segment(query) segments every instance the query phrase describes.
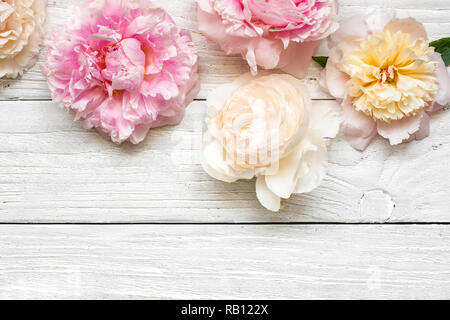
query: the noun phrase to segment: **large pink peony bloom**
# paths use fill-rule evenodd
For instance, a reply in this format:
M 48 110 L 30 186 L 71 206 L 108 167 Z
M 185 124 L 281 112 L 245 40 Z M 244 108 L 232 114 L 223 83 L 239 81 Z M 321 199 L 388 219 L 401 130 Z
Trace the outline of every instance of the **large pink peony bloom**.
M 337 29 L 337 2 L 333 0 L 197 0 L 199 27 L 201 32 L 214 41 L 219 43 L 223 50 L 230 54 L 242 54 L 250 66 L 252 73 L 256 74 L 258 65 L 265 69 L 281 69 L 298 77 L 303 77 L 311 61 L 312 56 L 318 46 L 320 40 L 326 37 Z
M 104 135 L 109 135 L 114 142 L 121 143 L 128 140 L 136 144 L 143 140 L 150 128 L 180 123 L 184 110 L 196 96 L 199 89 L 198 58 L 189 34 L 179 29 L 167 13 L 147 0 L 85 0 L 70 26 L 54 30 L 52 39 L 47 43 L 48 51 L 45 66 L 41 67 L 47 79 L 54 100 L 69 110 L 76 112 L 76 119 L 83 119 L 86 128 L 95 128 Z
M 424 26 L 414 19 L 396 19 L 393 11 L 389 10 L 369 9 L 367 13 L 343 21 L 338 31 L 329 38 L 330 55 L 326 67 L 322 74 L 321 83 L 341 104 L 343 117 L 342 130 L 350 144 L 357 150 L 364 150 L 377 134 L 389 140 L 392 145 L 425 138 L 429 135 L 430 114 L 441 109 L 450 102 L 450 78 L 441 56 L 430 46 Z

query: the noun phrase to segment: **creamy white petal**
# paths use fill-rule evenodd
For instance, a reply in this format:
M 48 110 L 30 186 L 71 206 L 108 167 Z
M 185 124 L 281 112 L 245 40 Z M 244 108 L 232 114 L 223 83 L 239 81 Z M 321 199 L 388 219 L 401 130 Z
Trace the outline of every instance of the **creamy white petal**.
M 218 180 L 230 183 L 239 180 L 239 177 L 235 176 L 232 169 L 228 165 L 224 160 L 223 151 L 222 146 L 215 140 L 213 139 L 205 143 L 201 153 L 201 163 L 204 170 L 212 177 Z
M 326 174 L 328 166 L 328 154 L 325 142 L 317 132 L 312 132 L 308 138 L 310 139 L 310 143 L 315 146 L 315 148 L 311 148 L 305 152 L 301 160 L 300 170 L 297 179 L 297 183 L 294 192 L 298 194 L 310 192 L 317 188 L 322 182 Z
M 217 110 L 219 110 L 223 107 L 234 92 L 241 87 L 245 85 L 253 80 L 268 74 L 267 72 L 261 71 L 255 76 L 250 73 L 247 73 L 239 77 L 230 83 L 221 85 L 212 90 L 209 94 L 207 98 L 207 103 L 208 107 L 213 107 Z
M 335 101 L 327 101 L 322 100 L 318 101 L 313 101 L 313 104 L 310 115 L 311 113 L 310 127 L 314 130 L 318 131 L 323 138 L 335 138 L 339 132 L 340 126 L 342 121 L 341 116 L 341 108 L 339 104 Z
M 326 145 L 325 141 L 336 136 L 340 125 L 339 108 L 332 102 L 317 102 L 314 107 L 308 91 L 303 83 L 290 75 L 282 74 L 274 74 L 267 76 L 262 72 L 256 77 L 246 75 L 240 78 L 233 84 L 218 89 L 210 97 L 206 119 L 207 129 L 204 135 L 204 145 L 202 151 L 202 165 L 207 173 L 218 180 L 229 182 L 257 177 L 256 188 L 258 199 L 269 210 L 276 211 L 280 210 L 280 198 L 288 199 L 294 191 L 306 192 L 315 188 L 323 178 L 326 167 Z M 301 159 L 305 155 L 309 156 L 305 159 Z
M 265 176 L 258 176 L 256 182 L 256 194 L 258 199 L 261 204 L 262 205 L 267 209 L 274 212 L 278 212 L 280 210 L 281 204 L 281 198 L 276 195 L 268 188 L 265 180 Z
M 277 173 L 273 175 L 266 176 L 266 183 L 268 187 L 273 193 L 282 198 L 287 199 L 291 196 L 295 188 L 297 181 L 296 179 L 300 169 L 301 159 L 303 155 L 304 151 L 304 144 L 302 143 L 295 149 L 292 152 L 289 156 L 279 161 L 279 169 Z

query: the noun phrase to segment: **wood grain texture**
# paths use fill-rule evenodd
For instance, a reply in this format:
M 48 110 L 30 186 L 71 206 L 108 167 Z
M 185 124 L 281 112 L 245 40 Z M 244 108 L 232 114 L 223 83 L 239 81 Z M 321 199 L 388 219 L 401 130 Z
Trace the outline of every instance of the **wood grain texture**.
M 229 184 L 214 180 L 204 173 L 198 161 L 205 106 L 200 100 L 189 107 L 184 121 L 178 126 L 153 130 L 143 144 L 117 146 L 103 139 L 95 131 L 86 131 L 68 114 L 49 101 L 50 95 L 39 67 L 43 60 L 44 50 L 38 64 L 20 79 L 12 81 L 0 80 L 0 263 L 0 298 L 9 299 L 81 298 L 240 299 L 345 299 L 450 299 L 450 225 L 389 225 L 400 222 L 450 223 L 450 179 L 448 165 L 450 154 L 450 115 L 447 109 L 433 116 L 430 138 L 393 148 L 379 138 L 363 153 L 352 150 L 341 137 L 330 145 L 330 169 L 323 185 L 310 194 L 292 197 L 279 214 L 268 213 L 257 203 L 253 180 Z M 215 86 L 230 81 L 249 69 L 240 56 L 225 56 L 218 46 L 206 40 L 197 30 L 194 0 L 162 0 L 157 2 L 167 10 L 181 27 L 189 29 L 199 50 L 202 87 L 199 99 L 204 99 Z M 432 40 L 450 35 L 450 2 L 446 0 L 377 0 L 376 5 L 396 9 L 400 17 L 412 16 L 424 23 Z M 72 5 L 80 0 L 49 0 L 47 29 L 67 23 Z M 361 13 L 376 2 L 369 0 L 340 0 L 340 16 L 345 17 Z M 316 84 L 320 69 L 315 63 L 304 80 L 315 99 L 330 99 Z M 311 225 L 315 223 L 380 223 L 380 225 Z M 92 223 L 125 223 L 125 225 L 92 225 Z M 236 223 L 236 225 L 216 225 L 216 223 Z M 42 223 L 55 223 L 59 225 L 38 225 Z M 273 225 L 282 221 L 287 225 Z M 90 225 L 63 225 L 85 223 Z M 323 46 L 320 53 L 327 54 Z
M 384 139 L 378 139 L 363 153 L 355 151 L 341 137 L 330 144 L 330 161 L 329 172 L 322 186 L 310 194 L 294 196 L 284 204 L 284 209 L 278 214 L 269 213 L 258 204 L 254 190 L 254 181 L 245 181 L 229 184 L 211 179 L 202 169 L 199 161 L 205 102 L 195 102 L 189 107 L 185 118 L 179 126 L 153 130 L 145 141 L 136 147 L 129 144 L 117 146 L 101 137 L 94 131 L 85 131 L 78 122 L 72 122 L 74 117 L 50 102 L 0 102 L 0 109 L 9 116 L 0 118 L 0 222 L 264 222 L 450 222 L 449 173 L 446 159 L 450 158 L 450 113 L 444 110 L 432 117 L 430 138 L 392 148 Z
M 0 298 L 12 299 L 17 298 L 63 299 L 70 298 L 97 299 L 106 298 L 129 299 L 135 298 L 158 299 L 326 299 L 396 299 L 450 299 L 450 226 L 444 226 L 190 226 L 130 226 L 0 226 Z
M 248 72 L 249 68 L 240 56 L 226 56 L 216 44 L 210 42 L 197 31 L 195 0 L 162 0 L 157 3 L 164 8 L 172 15 L 179 26 L 191 31 L 193 39 L 198 49 L 200 60 L 200 69 L 202 84 L 202 88 L 198 98 L 203 100 L 211 90 L 218 85 L 232 80 L 243 73 Z M 448 35 L 450 27 L 450 3 L 446 0 L 431 0 L 423 1 L 419 4 L 416 0 L 378 0 L 376 5 L 386 8 L 395 8 L 399 17 L 412 16 L 424 23 L 431 40 L 438 39 Z M 0 100 L 34 100 L 51 99 L 43 76 L 39 70 L 46 50 L 42 50 L 39 63 L 19 80 L 0 80 Z M 78 3 L 81 0 L 49 0 L 47 31 L 52 30 L 54 26 L 68 24 L 71 13 L 71 5 Z M 340 16 L 344 18 L 364 12 L 368 6 L 375 5 L 372 0 L 340 0 Z M 321 67 L 314 63 L 303 81 L 307 84 L 314 98 L 319 99 L 331 98 L 318 87 L 317 82 Z M 321 53 L 326 55 L 326 49 L 322 48 Z

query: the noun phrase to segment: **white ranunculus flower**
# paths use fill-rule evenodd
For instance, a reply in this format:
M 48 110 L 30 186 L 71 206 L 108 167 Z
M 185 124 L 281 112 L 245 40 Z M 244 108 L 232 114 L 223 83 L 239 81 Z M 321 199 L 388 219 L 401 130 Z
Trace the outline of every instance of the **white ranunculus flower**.
M 257 178 L 256 189 L 257 196 L 262 205 L 272 211 L 280 211 L 280 198 L 287 199 L 294 193 L 307 193 L 318 187 L 325 175 L 328 162 L 326 140 L 335 137 L 339 131 L 340 119 L 338 112 L 325 102 L 317 102 L 313 103 L 306 87 L 297 79 L 288 75 L 274 74 L 255 77 L 248 74 L 241 77 L 231 84 L 220 86 L 210 94 L 207 100 L 208 109 L 206 119 L 207 128 L 204 137 L 202 153 L 202 165 L 207 173 L 218 180 L 231 183 L 241 179 L 250 179 Z
M 4 0 L 0 2 L 0 77 L 15 78 L 22 74 L 24 70 L 28 69 L 33 66 L 37 59 L 43 35 L 43 27 L 46 15 L 47 0 Z

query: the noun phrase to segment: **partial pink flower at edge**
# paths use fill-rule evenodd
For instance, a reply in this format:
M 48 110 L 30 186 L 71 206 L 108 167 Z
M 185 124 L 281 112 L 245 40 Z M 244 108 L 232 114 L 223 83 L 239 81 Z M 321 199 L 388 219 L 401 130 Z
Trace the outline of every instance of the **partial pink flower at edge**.
M 247 0 L 197 0 L 198 8 L 199 30 L 210 39 L 218 43 L 227 54 L 241 54 L 248 63 L 253 74 L 257 74 L 258 66 L 264 69 L 280 69 L 297 77 L 303 77 L 312 60 L 312 56 L 319 45 L 319 41 L 325 38 L 337 29 L 337 0 L 317 0 L 313 1 L 295 0 Z
M 185 109 L 193 100 L 199 92 L 198 58 L 189 33 L 179 29 L 167 13 L 146 0 L 130 0 L 126 1 L 114 0 L 87 0 L 82 3 L 70 26 L 55 29 L 51 39 L 47 42 L 48 52 L 42 70 L 47 79 L 54 101 L 71 111 L 75 112 L 75 118 L 83 120 L 85 128 L 94 128 L 117 144 L 128 140 L 135 144 L 141 142 L 151 128 L 180 123 Z

